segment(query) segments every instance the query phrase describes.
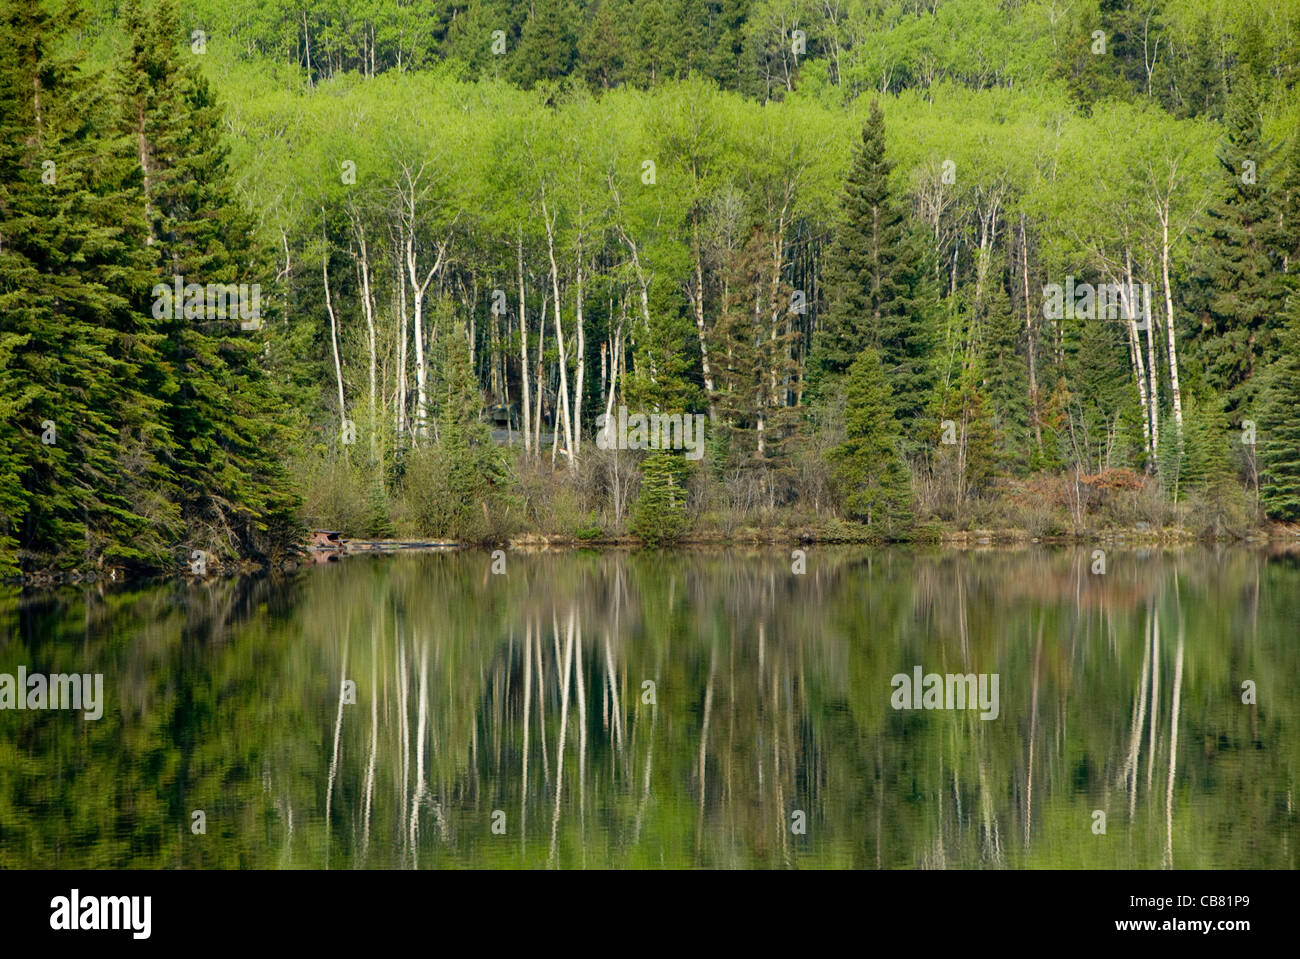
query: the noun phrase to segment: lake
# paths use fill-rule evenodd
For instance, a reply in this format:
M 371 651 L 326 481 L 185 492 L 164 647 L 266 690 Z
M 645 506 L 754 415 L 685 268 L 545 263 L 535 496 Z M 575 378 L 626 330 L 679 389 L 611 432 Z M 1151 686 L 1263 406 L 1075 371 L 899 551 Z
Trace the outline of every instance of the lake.
M 1073 866 L 1131 868 L 1297 868 L 1295 779 L 1300 768 L 1300 557 L 1246 548 L 1105 551 L 1044 548 L 968 551 L 809 547 L 800 561 L 787 550 L 646 553 L 508 552 L 502 560 L 480 551 L 349 557 L 282 577 L 81 588 L 0 597 L 0 674 L 102 674 L 102 718 L 51 708 L 0 710 L 0 868 L 415 868 L 514 867 L 996 868 Z

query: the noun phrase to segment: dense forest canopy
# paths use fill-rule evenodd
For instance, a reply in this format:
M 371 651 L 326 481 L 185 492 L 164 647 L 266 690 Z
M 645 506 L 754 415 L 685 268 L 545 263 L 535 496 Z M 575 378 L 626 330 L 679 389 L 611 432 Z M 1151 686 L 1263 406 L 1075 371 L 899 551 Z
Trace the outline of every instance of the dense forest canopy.
M 1300 516 L 1300 300 L 1295 293 L 1300 240 L 1300 4 L 1185 2 L 559 2 L 92 2 L 84 6 L 40 1 L 5 4 L 0 54 L 0 568 L 159 566 L 280 557 L 308 524 L 362 536 L 417 535 L 495 542 L 523 532 L 664 542 L 689 534 L 919 537 L 945 527 L 1010 527 L 1041 535 L 1140 525 L 1225 535 Z M 607 449 L 599 429 L 619 410 L 707 416 L 705 455 Z

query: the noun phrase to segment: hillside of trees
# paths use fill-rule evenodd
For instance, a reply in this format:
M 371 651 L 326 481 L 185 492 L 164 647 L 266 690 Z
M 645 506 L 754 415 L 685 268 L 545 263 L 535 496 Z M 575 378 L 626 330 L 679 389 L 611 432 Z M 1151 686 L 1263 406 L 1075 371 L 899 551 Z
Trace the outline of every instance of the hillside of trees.
M 575 540 L 908 539 L 954 530 L 1013 529 L 1041 537 L 1132 527 L 1231 537 L 1300 521 L 1300 2 L 804 2 L 342 2 L 99 0 L 84 4 L 5 2 L 0 40 L 0 575 L 48 569 L 184 569 L 196 554 L 220 563 L 281 561 L 310 526 L 362 537 L 419 536 L 489 543 L 534 534 Z M 619 409 L 706 418 L 704 452 L 602 449 L 596 418 Z M 257 286 L 257 319 L 158 305 L 172 284 Z

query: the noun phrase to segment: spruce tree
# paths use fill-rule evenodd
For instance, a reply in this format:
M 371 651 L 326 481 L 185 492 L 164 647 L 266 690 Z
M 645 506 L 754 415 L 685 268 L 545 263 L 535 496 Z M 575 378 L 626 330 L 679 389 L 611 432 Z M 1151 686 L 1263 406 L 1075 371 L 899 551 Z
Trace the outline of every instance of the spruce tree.
M 293 513 L 297 502 L 282 463 L 286 442 L 282 406 L 260 367 L 265 334 L 246 328 L 244 316 L 212 316 L 205 310 L 191 310 L 188 297 L 159 320 L 166 377 L 156 385 L 166 400 L 165 416 L 173 442 L 166 461 L 176 475 L 187 545 L 227 555 L 276 556 L 300 532 Z M 250 217 L 235 195 L 221 133 L 221 111 L 191 54 L 177 43 L 182 34 L 174 0 L 159 0 L 148 16 L 132 2 L 124 13 L 130 42 L 120 73 L 123 127 L 136 145 L 143 185 L 142 210 L 148 226 L 147 243 L 153 257 L 154 283 L 170 287 L 179 276 L 182 283 L 244 285 L 251 291 L 263 274 Z
M 630 527 L 632 532 L 648 546 L 657 547 L 671 545 L 689 528 L 689 518 L 686 508 L 685 478 L 688 468 L 682 456 L 669 451 L 657 450 L 649 453 L 640 463 L 641 483 L 638 497 L 633 507 Z
M 1133 386 L 1126 332 L 1122 324 L 1102 319 L 1079 322 L 1077 336 L 1067 339 L 1066 368 L 1071 388 L 1066 410 L 1070 427 L 1066 435 L 1071 451 L 1076 450 L 1081 461 L 1078 465 L 1087 472 L 1099 471 L 1108 465 L 1137 467 L 1143 454 L 1141 431 L 1142 415 Z
M 909 473 L 899 450 L 898 425 L 893 415 L 889 385 L 878 353 L 869 347 L 861 351 L 849 370 L 846 382 L 845 441 L 830 451 L 829 458 L 847 515 L 889 533 L 898 531 L 911 520 Z
M 1197 323 L 1194 332 L 1195 349 L 1209 385 L 1223 396 L 1228 422 L 1236 425 L 1252 405 L 1258 384 L 1253 379 L 1277 354 L 1279 323 L 1285 292 L 1279 261 L 1275 190 L 1270 189 L 1269 149 L 1261 132 L 1262 99 L 1258 84 L 1245 70 L 1231 96 L 1224 138 L 1219 148 L 1220 198 L 1209 207 L 1197 239 L 1198 267 L 1191 284 L 1191 298 Z
M 598 0 L 593 11 L 589 11 L 587 21 L 579 41 L 580 60 L 585 71 L 588 84 L 594 90 L 608 89 L 620 85 L 625 75 L 627 55 L 624 38 L 620 31 L 615 9 L 615 0 Z
M 503 452 L 492 441 L 489 427 L 481 419 L 482 401 L 470 362 L 468 336 L 464 325 L 451 319 L 450 305 L 444 301 L 435 308 L 441 332 L 435 350 L 441 365 L 440 387 L 437 399 L 436 441 L 425 456 L 416 458 L 415 468 L 432 471 L 431 498 L 437 500 L 423 505 L 440 516 L 430 532 L 477 540 L 486 539 L 500 524 L 501 516 L 511 502 L 507 492 L 510 478 Z
M 533 7 L 534 14 L 523 26 L 518 49 L 514 57 L 518 82 L 527 89 L 542 81 L 556 81 L 569 75 L 578 59 L 578 38 L 573 29 L 578 19 L 571 0 L 537 0 Z
M 1260 500 L 1266 514 L 1275 519 L 1290 522 L 1300 522 L 1300 294 L 1293 294 L 1280 357 L 1269 371 L 1268 381 L 1262 397 L 1257 439 L 1260 464 Z
M 1181 485 L 1190 492 L 1204 493 L 1225 487 L 1234 476 L 1230 442 L 1239 439 L 1239 433 L 1226 431 L 1221 421 L 1215 414 L 1216 401 L 1211 397 L 1190 397 L 1184 419 L 1183 458 Z M 1172 435 L 1173 429 L 1164 432 Z M 1168 437 L 1162 437 L 1163 444 Z
M 1026 469 L 1034 446 L 1029 421 L 1027 360 L 1020 352 L 1024 334 L 1024 324 L 1013 310 L 1002 277 L 996 277 L 983 308 L 981 351 L 984 376 L 983 388 L 990 401 L 991 419 L 999 467 L 1005 472 L 1020 473 Z
M 157 458 L 171 443 L 150 386 L 161 368 L 153 325 L 144 308 L 149 279 L 130 144 L 111 133 L 114 105 L 104 97 L 102 79 L 60 53 L 65 35 L 78 26 L 74 6 L 51 15 L 39 4 L 7 6 L 0 36 L 0 330 L 9 424 L 16 428 L 0 452 L 17 472 L 24 495 L 0 491 L 10 517 L 0 540 L 17 539 L 29 565 L 159 564 L 175 530 L 175 513 L 168 500 L 171 486 Z
M 884 119 L 878 102 L 873 102 L 847 178 L 842 201 L 842 218 L 836 229 L 825 269 L 829 303 L 825 324 L 817 334 L 809 377 L 823 390 L 822 380 L 843 375 L 865 347 L 877 349 L 890 385 L 892 415 L 908 426 L 924 411 L 933 382 L 930 365 L 933 295 L 924 252 L 889 184 L 890 165 L 886 159 Z

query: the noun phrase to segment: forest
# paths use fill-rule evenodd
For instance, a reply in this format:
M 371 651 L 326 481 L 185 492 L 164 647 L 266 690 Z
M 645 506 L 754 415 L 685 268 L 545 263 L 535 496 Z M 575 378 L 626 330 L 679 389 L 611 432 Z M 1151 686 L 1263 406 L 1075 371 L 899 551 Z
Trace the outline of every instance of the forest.
M 311 527 L 363 538 L 417 537 L 464 543 L 932 540 L 973 531 L 1078 539 L 1120 529 L 1180 538 L 1291 535 L 1300 519 L 1300 4 L 1203 0 L 818 0 L 449 2 L 4 1 L 0 51 L 0 576 L 46 571 L 186 570 L 196 554 L 223 565 L 284 563 Z M 619 412 L 704 418 L 703 453 L 602 443 L 601 427 Z

